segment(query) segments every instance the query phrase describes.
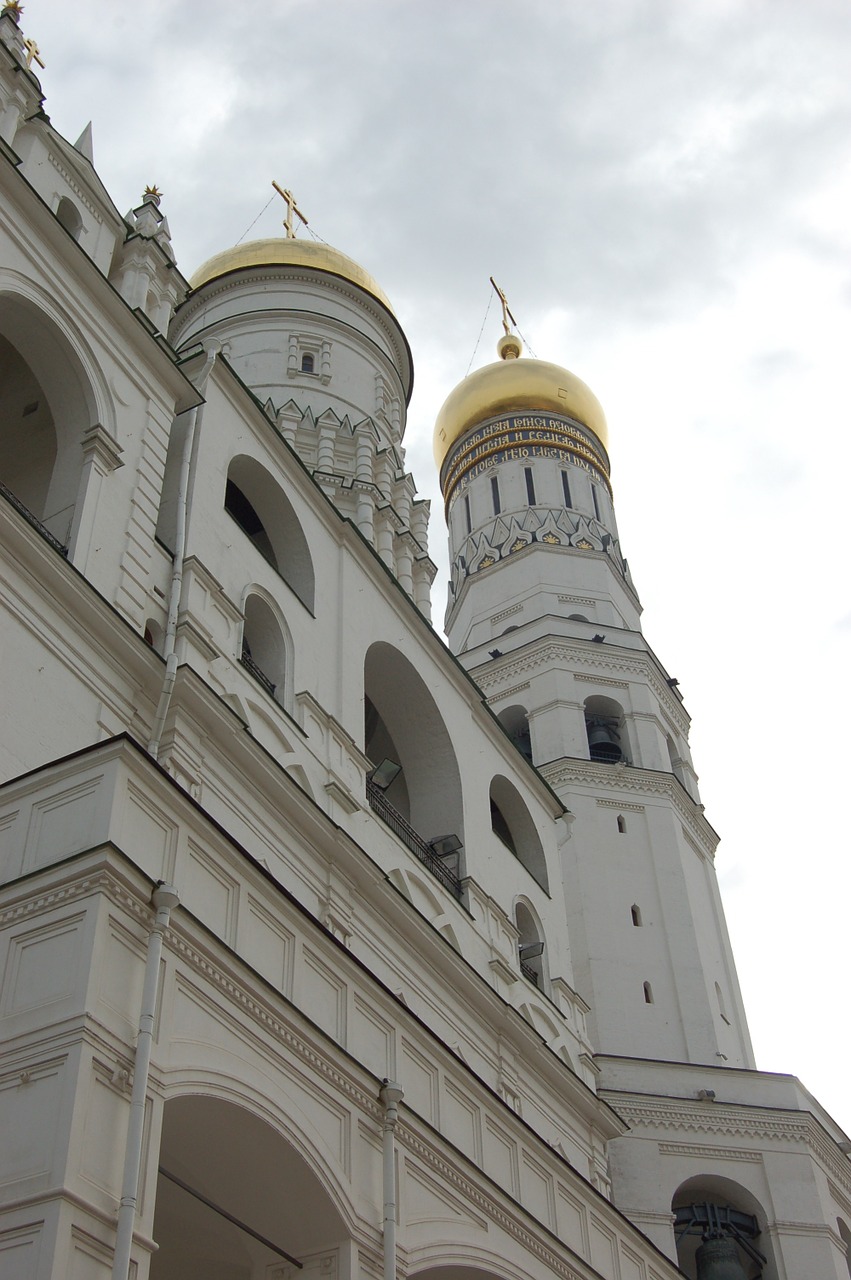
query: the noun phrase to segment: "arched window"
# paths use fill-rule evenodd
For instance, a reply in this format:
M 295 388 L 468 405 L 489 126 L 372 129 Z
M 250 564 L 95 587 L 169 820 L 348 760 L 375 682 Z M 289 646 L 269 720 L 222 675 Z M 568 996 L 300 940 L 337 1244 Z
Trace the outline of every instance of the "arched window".
M 712 1174 L 698 1174 L 681 1185 L 674 1194 L 671 1205 L 674 1216 L 678 1266 L 690 1280 L 702 1275 L 740 1275 L 745 1280 L 754 1280 L 777 1273 L 773 1264 L 770 1234 L 766 1229 L 766 1217 L 762 1206 L 750 1192 L 730 1179 Z M 713 1238 L 703 1240 L 710 1227 Z
M 29 302 L 8 294 L 0 296 L 0 481 L 47 533 L 66 549 L 70 546 L 83 469 L 83 441 L 86 432 L 102 418 L 91 386 L 69 342 L 50 319 Z
M 376 642 L 367 651 L 364 668 L 364 751 L 374 767 L 367 783 L 367 799 L 375 812 L 454 895 L 461 897 L 461 855 L 464 841 L 461 781 L 454 747 L 435 700 L 421 675 L 404 655 L 386 642 Z
M 243 454 L 232 459 L 228 471 L 224 503 L 225 509 L 262 556 L 276 571 L 309 610 L 313 611 L 315 586 L 313 565 L 305 536 L 293 507 L 283 490 L 259 462 Z
M 673 739 L 668 735 L 666 739 L 667 749 L 672 772 L 680 783 L 685 787 L 686 784 L 682 761 Z
M 627 740 L 623 709 L 615 700 L 596 694 L 585 701 L 584 713 L 590 760 L 611 765 L 628 761 Z
M 164 636 L 163 629 L 157 621 L 149 618 L 145 621 L 144 634 L 145 642 L 158 653 L 162 654 Z
M 533 759 L 530 730 L 527 713 L 524 707 L 520 705 L 513 705 L 502 710 L 498 714 L 498 718 L 503 728 L 519 751 L 531 763 Z
M 56 218 L 75 240 L 79 241 L 83 226 L 82 218 L 76 205 L 67 197 L 62 196 L 56 210 Z
M 490 804 L 491 826 L 494 833 L 500 840 L 522 863 L 541 887 L 548 892 L 548 877 L 544 852 L 535 824 L 520 794 L 508 779 L 499 775 L 493 778 L 490 788 Z
M 242 664 L 270 696 L 283 703 L 285 696 L 285 684 L 287 661 L 287 646 L 280 624 L 268 602 L 255 592 L 246 597 L 244 608 L 244 620 L 240 659 Z
M 545 985 L 545 944 L 542 931 L 530 906 L 518 901 L 515 908 L 515 921 L 518 932 L 518 954 L 521 971 L 526 978 L 536 986 L 543 989 Z
M 310 374 L 314 374 L 315 370 L 315 360 L 313 354 L 308 353 L 304 353 L 301 357 L 300 369 L 302 373 Z
M 838 1233 L 845 1247 L 846 1255 L 845 1260 L 849 1275 L 851 1278 L 851 1229 L 840 1217 L 837 1220 Z
M 644 981 L 643 986 L 644 1001 L 648 1004 L 654 1004 L 654 999 L 651 983 L 649 981 Z
M 153 1280 L 206 1276 L 231 1277 L 271 1273 L 270 1259 L 288 1274 L 291 1267 L 281 1268 L 281 1257 L 251 1239 L 246 1229 L 299 1259 L 334 1255 L 349 1236 L 339 1197 L 330 1194 L 317 1151 L 296 1121 L 282 1118 L 272 1106 L 265 1107 L 234 1085 L 224 1100 L 210 1087 L 193 1095 L 169 1096 L 163 1108 L 153 1231 L 158 1245 L 150 1273 Z M 293 1187 L 293 1195 L 281 1196 L 280 1187 Z M 254 1256 L 262 1258 L 262 1264 L 246 1265 Z M 196 1078 L 204 1078 L 203 1068 L 197 1068 Z
M 642 916 L 640 908 L 638 905 L 634 904 L 631 908 L 631 916 L 633 927 L 642 927 Z
M 626 824 L 626 818 L 622 815 L 618 815 L 617 820 L 617 827 L 618 833 L 625 834 L 627 829 Z
M 729 1024 L 729 1018 L 727 1015 L 723 993 L 721 987 L 717 981 L 714 983 L 716 998 L 720 1016 L 725 1023 Z

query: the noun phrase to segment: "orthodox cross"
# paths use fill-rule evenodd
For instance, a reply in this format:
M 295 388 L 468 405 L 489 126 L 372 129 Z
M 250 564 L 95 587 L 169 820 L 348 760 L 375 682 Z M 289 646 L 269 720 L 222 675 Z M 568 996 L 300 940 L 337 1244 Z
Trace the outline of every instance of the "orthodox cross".
M 40 51 L 36 42 L 34 39 L 29 38 L 23 41 L 26 52 L 26 63 L 28 68 L 31 68 L 34 60 L 43 70 L 45 66 L 40 55 Z
M 511 333 L 511 326 L 516 327 L 516 321 L 508 306 L 507 299 L 503 291 L 497 284 L 492 275 L 490 281 L 501 303 L 503 315 L 502 320 L 506 336 Z
M 284 223 L 286 230 L 286 238 L 290 239 L 295 238 L 296 233 L 293 224 L 293 213 L 297 216 L 306 227 L 309 223 L 298 207 L 292 192 L 279 186 L 277 182 L 272 180 L 273 187 L 284 200 L 287 206 L 287 213 Z

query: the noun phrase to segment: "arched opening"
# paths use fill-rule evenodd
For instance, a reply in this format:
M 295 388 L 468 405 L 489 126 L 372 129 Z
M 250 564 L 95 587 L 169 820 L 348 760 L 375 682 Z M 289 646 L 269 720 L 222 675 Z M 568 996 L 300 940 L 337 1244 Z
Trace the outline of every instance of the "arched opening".
M 644 981 L 643 988 L 644 1000 L 646 1004 L 654 1004 L 654 997 L 651 983 L 648 981 Z
M 408 659 L 390 645 L 379 641 L 370 647 L 364 663 L 364 750 L 374 769 L 366 788 L 371 807 L 405 844 L 457 897 L 460 893 L 460 860 L 464 837 L 460 773 L 451 739 L 428 687 Z
M 851 1228 L 841 1218 L 837 1218 L 837 1224 L 838 1232 L 841 1240 L 845 1247 L 845 1260 L 848 1271 L 849 1277 L 851 1277 Z
M 772 1261 L 764 1211 L 754 1196 L 743 1187 L 729 1179 L 714 1175 L 698 1175 L 682 1184 L 672 1198 L 678 1264 L 689 1280 L 700 1280 L 707 1275 L 741 1276 L 742 1280 L 767 1280 L 776 1276 Z
M 498 712 L 498 718 L 503 728 L 515 746 L 531 764 L 533 759 L 530 730 L 527 713 L 524 707 L 520 705 L 512 705 Z
M 729 1024 L 729 1018 L 727 1014 L 724 996 L 720 984 L 716 981 L 714 985 L 715 989 L 716 999 L 720 1016 L 724 1022 Z
M 672 738 L 668 735 L 666 739 L 667 749 L 672 772 L 684 788 L 686 786 L 685 773 L 683 768 L 682 759 Z
M 345 1251 L 349 1234 L 340 1212 L 316 1172 L 291 1144 L 264 1120 L 239 1105 L 204 1096 L 185 1096 L 168 1101 L 164 1109 L 153 1234 L 158 1247 L 151 1257 L 150 1280 L 183 1280 L 189 1276 L 203 1276 L 208 1280 L 248 1280 L 253 1276 L 271 1274 L 272 1267 L 294 1267 L 320 1255 Z
M 162 654 L 164 638 L 164 634 L 162 626 L 154 619 L 148 618 L 145 623 L 144 630 L 144 638 L 146 643 L 158 653 Z
M 524 976 L 537 987 L 544 989 L 545 983 L 545 943 L 542 930 L 530 906 L 519 900 L 515 907 L 515 922 L 518 932 L 518 948 L 520 968 Z
M 587 623 L 590 621 L 584 614 L 578 613 L 573 613 L 568 616 L 568 620 L 581 621 L 579 622 Z
M 629 757 L 623 710 L 619 703 L 610 698 L 598 695 L 594 695 L 586 700 L 584 708 L 585 722 L 590 760 L 600 763 L 615 764 L 628 762 Z
M 8 294 L 0 296 L 0 481 L 31 518 L 67 550 L 82 476 L 84 433 L 98 420 L 94 397 L 80 365 L 69 344 L 47 317 L 26 301 Z
M 301 357 L 301 364 L 300 368 L 302 373 L 311 374 L 315 373 L 315 360 L 313 355 L 309 353 L 304 353 Z
M 281 488 L 266 469 L 253 458 L 241 455 L 232 459 L 228 471 L 224 502 L 225 509 L 258 551 L 287 584 L 306 607 L 313 612 L 315 587 L 314 571 L 306 538 L 294 509 Z
M 82 218 L 77 207 L 72 200 L 63 196 L 59 201 L 56 211 L 56 218 L 75 240 L 79 241 L 83 226 Z
M 523 800 L 511 782 L 498 774 L 493 778 L 490 788 L 490 810 L 492 830 L 506 847 L 515 855 L 544 890 L 548 892 L 548 879 L 545 856 L 536 827 Z
M 618 815 L 617 820 L 617 829 L 619 834 L 625 834 L 627 829 L 626 824 L 626 818 L 622 815 Z
M 246 597 L 244 608 L 244 620 L 240 658 L 242 664 L 262 687 L 279 702 L 283 703 L 285 698 L 285 683 L 287 671 L 287 644 L 281 625 L 269 603 L 258 594 L 252 593 Z
M 631 916 L 633 927 L 642 927 L 642 916 L 640 907 L 635 903 L 631 908 Z

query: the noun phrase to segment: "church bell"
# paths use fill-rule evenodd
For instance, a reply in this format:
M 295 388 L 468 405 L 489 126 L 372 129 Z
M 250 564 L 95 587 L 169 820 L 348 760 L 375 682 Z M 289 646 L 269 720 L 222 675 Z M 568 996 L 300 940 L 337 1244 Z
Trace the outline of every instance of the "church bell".
M 746 1272 L 743 1267 L 735 1240 L 727 1236 L 707 1239 L 698 1248 L 695 1255 L 696 1267 L 696 1280 L 748 1280 Z
M 617 763 L 622 759 L 623 754 L 618 741 L 619 735 L 614 725 L 601 718 L 596 718 L 587 722 L 587 727 L 590 756 L 591 760 L 609 763 Z

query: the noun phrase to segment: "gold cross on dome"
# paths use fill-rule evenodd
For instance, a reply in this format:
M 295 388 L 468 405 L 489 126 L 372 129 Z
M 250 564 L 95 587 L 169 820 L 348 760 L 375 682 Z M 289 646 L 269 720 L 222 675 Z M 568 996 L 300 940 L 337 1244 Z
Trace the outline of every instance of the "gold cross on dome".
M 497 284 L 492 275 L 490 281 L 501 303 L 503 315 L 502 321 L 506 337 L 511 333 L 511 326 L 516 327 L 516 321 L 508 306 L 507 299 L 503 291 Z
M 29 38 L 24 41 L 24 47 L 26 51 L 26 63 L 28 68 L 31 68 L 34 60 L 43 70 L 45 65 L 40 55 L 40 51 L 36 42 L 34 39 Z
M 284 200 L 287 206 L 287 214 L 283 224 L 286 229 L 286 238 L 290 239 L 295 238 L 296 234 L 293 223 L 293 213 L 297 216 L 304 225 L 308 226 L 308 220 L 301 212 L 291 191 L 282 188 L 274 179 L 272 183 L 273 187 Z

